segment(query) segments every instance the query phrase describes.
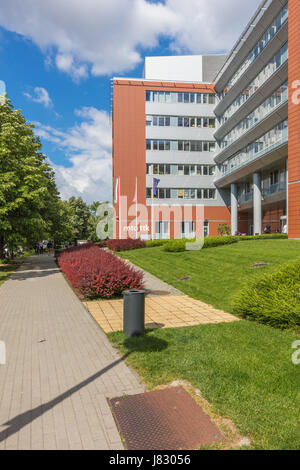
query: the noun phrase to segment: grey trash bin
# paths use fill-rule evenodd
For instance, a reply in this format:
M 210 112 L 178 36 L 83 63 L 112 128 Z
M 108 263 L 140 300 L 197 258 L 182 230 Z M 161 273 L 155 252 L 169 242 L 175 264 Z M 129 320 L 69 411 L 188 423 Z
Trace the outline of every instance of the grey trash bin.
M 123 330 L 125 335 L 131 337 L 131 336 L 142 335 L 144 334 L 145 312 L 145 298 L 146 290 L 130 289 L 123 292 Z

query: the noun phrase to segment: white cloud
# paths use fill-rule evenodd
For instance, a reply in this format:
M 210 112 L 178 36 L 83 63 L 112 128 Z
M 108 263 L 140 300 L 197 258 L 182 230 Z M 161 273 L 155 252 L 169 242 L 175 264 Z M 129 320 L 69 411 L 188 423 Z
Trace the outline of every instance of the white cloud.
M 48 92 L 45 88 L 41 87 L 35 87 L 34 90 L 34 94 L 32 94 L 25 92 L 24 95 L 25 96 L 29 99 L 37 103 L 41 103 L 44 106 L 48 108 L 53 106 L 53 105 L 52 101 Z
M 109 115 L 105 112 L 92 107 L 86 107 L 75 111 L 76 116 L 82 121 L 66 131 L 62 131 L 49 126 L 44 125 L 39 122 L 35 123 L 35 132 L 45 140 L 50 142 L 60 150 L 64 151 L 70 163 L 70 166 L 59 165 L 52 162 L 51 163 L 56 173 L 56 179 L 57 185 L 63 199 L 66 199 L 72 196 L 81 196 L 85 201 L 90 202 L 97 200 L 103 201 L 111 200 L 111 129 Z
M 240 0 L 166 0 L 160 3 L 155 3 L 145 0 L 12 0 L 2 3 L 0 13 L 0 23 L 4 28 L 18 33 L 30 39 L 44 51 L 47 63 L 55 63 L 58 69 L 69 74 L 77 81 L 91 73 L 97 75 L 120 73 L 134 68 L 141 60 L 140 47 L 151 48 L 157 46 L 161 35 L 169 37 L 172 43 L 172 48 L 179 53 L 219 52 L 230 49 L 261 0 L 248 0 L 244 3 Z

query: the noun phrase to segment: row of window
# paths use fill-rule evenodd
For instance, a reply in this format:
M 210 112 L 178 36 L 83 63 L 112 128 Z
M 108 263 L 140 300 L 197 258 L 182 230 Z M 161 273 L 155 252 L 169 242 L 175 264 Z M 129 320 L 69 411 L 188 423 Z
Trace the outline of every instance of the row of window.
M 216 142 L 194 141 L 170 140 L 156 140 L 146 139 L 146 150 L 161 151 L 174 151 L 197 152 L 215 152 L 216 146 Z
M 258 75 L 254 79 L 238 96 L 226 110 L 223 115 L 219 119 L 219 121 L 222 125 L 254 94 L 279 67 L 285 63 L 288 58 L 288 41 L 282 47 L 273 57 L 270 61 Z
M 242 135 L 257 124 L 258 122 L 262 120 L 271 112 L 278 106 L 288 99 L 288 81 L 287 81 L 280 87 L 270 96 L 258 107 L 229 132 L 220 143 L 220 147 L 223 149 L 232 143 Z
M 195 165 L 181 164 L 177 165 L 171 164 L 146 164 L 146 175 L 167 175 L 190 176 L 210 176 L 215 175 L 215 169 L 216 169 L 215 165 Z
M 146 115 L 146 126 L 172 127 L 176 127 L 209 128 L 215 128 L 215 118 L 201 117 L 191 117 L 169 116 L 158 116 Z
M 198 200 L 202 199 L 206 200 L 211 199 L 216 199 L 216 189 L 180 189 L 162 188 L 158 188 L 155 196 L 153 196 L 154 199 L 198 199 Z M 148 187 L 146 190 L 146 196 L 148 199 L 152 198 L 152 189 Z
M 224 162 L 222 166 L 222 171 L 224 175 L 233 171 L 250 160 L 256 157 L 260 153 L 267 150 L 267 149 L 280 142 L 287 139 L 288 129 L 288 120 L 286 119 L 274 128 L 258 139 L 250 144 L 242 150 L 237 154 Z
M 170 239 L 170 221 L 155 221 L 155 239 Z M 195 221 L 180 221 L 180 226 L 181 238 L 195 238 Z M 203 233 L 204 237 L 209 237 L 209 221 L 205 220 L 203 223 Z M 174 224 L 175 226 L 175 221 Z
M 247 58 L 236 73 L 234 75 L 227 84 L 223 91 L 223 96 L 225 96 L 228 92 L 244 73 L 251 64 L 263 50 L 287 20 L 288 18 L 288 3 L 286 3 L 277 17 L 273 21 L 267 30 L 260 39 L 255 46 L 251 51 Z
M 158 91 L 154 91 L 146 90 L 146 102 L 173 103 L 185 103 L 190 104 L 188 103 L 199 104 L 215 104 L 216 97 L 214 93 L 192 93 L 176 92 Z

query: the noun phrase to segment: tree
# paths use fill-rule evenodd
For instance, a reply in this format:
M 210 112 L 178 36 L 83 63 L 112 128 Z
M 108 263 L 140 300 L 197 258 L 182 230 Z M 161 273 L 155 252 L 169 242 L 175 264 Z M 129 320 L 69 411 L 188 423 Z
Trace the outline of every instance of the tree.
M 34 126 L 27 122 L 19 110 L 15 110 L 7 97 L 0 105 L 0 228 L 0 257 L 3 257 L 4 245 L 13 240 L 25 240 L 29 243 L 42 238 L 51 230 L 51 224 L 50 209 L 58 203 L 59 197 L 55 183 L 53 171 L 46 161 L 46 157 L 41 152 L 41 144 L 39 138 L 35 136 L 33 130 Z
M 67 201 L 71 209 L 72 213 L 70 218 L 73 229 L 75 244 L 78 239 L 82 239 L 84 240 L 88 239 L 89 231 L 89 224 L 91 213 L 88 204 L 85 203 L 81 197 L 76 198 L 73 196 Z

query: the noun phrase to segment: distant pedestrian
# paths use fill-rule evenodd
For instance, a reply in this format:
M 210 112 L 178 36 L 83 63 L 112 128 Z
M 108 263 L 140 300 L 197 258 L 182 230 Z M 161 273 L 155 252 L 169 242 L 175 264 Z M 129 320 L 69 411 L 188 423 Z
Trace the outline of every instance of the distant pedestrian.
M 282 233 L 285 234 L 289 233 L 288 232 L 288 228 L 286 223 L 283 227 Z
M 50 241 L 48 241 L 47 246 L 48 251 L 48 255 L 49 257 L 52 253 L 53 249 L 53 243 Z
M 44 246 L 43 242 L 40 242 L 39 245 L 39 253 L 42 254 L 44 253 Z

